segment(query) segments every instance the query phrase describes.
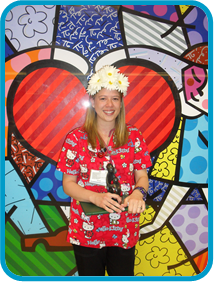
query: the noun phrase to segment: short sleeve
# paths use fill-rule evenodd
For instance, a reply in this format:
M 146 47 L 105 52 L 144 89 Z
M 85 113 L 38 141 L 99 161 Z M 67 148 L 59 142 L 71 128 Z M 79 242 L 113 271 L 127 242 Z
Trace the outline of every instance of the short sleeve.
M 134 163 L 134 169 L 137 170 L 145 169 L 151 166 L 152 164 L 150 156 L 146 142 L 143 137 L 141 132 L 139 131 L 137 131 L 135 137 L 135 143 L 134 156 L 134 160 L 133 165 Z
M 63 145 L 57 165 L 56 169 L 70 175 L 78 175 L 80 170 L 79 161 L 79 147 L 78 140 L 76 136 L 74 130 L 67 135 Z

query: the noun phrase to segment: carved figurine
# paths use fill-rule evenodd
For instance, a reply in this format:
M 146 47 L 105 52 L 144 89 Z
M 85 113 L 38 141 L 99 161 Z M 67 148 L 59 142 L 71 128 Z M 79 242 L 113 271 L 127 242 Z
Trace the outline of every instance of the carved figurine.
M 106 177 L 106 181 L 107 187 L 108 192 L 120 195 L 121 191 L 121 187 L 117 177 L 115 176 L 116 172 L 116 170 L 111 163 L 108 163 L 106 167 L 107 167 L 108 172 Z

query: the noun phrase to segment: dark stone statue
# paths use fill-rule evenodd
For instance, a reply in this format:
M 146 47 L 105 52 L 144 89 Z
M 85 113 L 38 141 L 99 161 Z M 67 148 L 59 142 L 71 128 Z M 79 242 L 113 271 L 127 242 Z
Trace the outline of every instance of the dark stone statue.
M 121 191 L 121 187 L 117 177 L 115 176 L 116 172 L 116 170 L 111 163 L 108 163 L 106 167 L 107 167 L 108 172 L 106 177 L 106 181 L 107 187 L 108 192 L 120 195 Z

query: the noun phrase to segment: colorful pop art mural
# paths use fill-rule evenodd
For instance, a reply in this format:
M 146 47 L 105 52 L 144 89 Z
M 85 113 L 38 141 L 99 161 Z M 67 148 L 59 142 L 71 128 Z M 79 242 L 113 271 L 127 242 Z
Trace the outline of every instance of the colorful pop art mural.
M 129 77 L 130 85 L 127 95 L 124 99 L 127 123 L 137 126 L 142 132 L 150 150 L 153 164 L 148 171 L 149 183 L 148 209 L 140 217 L 141 235 L 136 247 L 135 276 L 195 276 L 203 272 L 208 263 L 208 17 L 202 8 L 190 5 L 131 5 L 127 6 L 87 5 L 29 5 L 16 5 L 9 11 L 5 20 L 5 260 L 9 272 L 18 276 L 78 276 L 72 245 L 66 242 L 70 203 L 70 198 L 63 192 L 61 172 L 56 171 L 56 165 L 65 136 L 73 128 L 77 127 L 83 123 L 89 97 L 86 92 L 87 80 L 94 71 L 107 64 L 115 65 Z

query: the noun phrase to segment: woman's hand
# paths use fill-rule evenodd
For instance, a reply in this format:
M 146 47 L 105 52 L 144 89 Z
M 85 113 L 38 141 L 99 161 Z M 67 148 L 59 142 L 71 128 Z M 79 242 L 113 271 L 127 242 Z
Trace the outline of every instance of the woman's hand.
M 121 206 L 125 207 L 124 208 L 128 206 L 128 212 L 131 213 L 135 214 L 136 213 L 140 213 L 144 212 L 144 211 L 146 207 L 145 201 L 143 199 L 141 192 L 138 190 L 134 190 L 132 193 L 132 194 L 125 198 L 124 202 Z
M 120 196 L 116 194 L 110 193 L 99 193 L 85 189 L 76 183 L 77 179 L 77 176 L 75 176 L 64 174 L 63 177 L 63 188 L 65 193 L 71 197 L 79 201 L 87 202 L 91 202 L 99 207 L 100 207 L 111 213 L 114 212 L 120 213 L 125 210 L 123 206 L 121 204 L 122 200 Z
M 143 196 L 141 192 L 135 188 L 129 196 L 125 198 L 124 202 L 122 205 L 123 207 L 127 207 L 128 205 L 128 212 L 131 213 L 143 213 L 146 207 L 145 201 L 143 200 Z M 136 184 L 136 187 L 143 187 L 147 190 L 148 190 L 149 184 L 147 172 L 146 168 L 141 170 L 135 170 L 134 172 Z
M 110 193 L 95 193 L 90 197 L 90 201 L 97 206 L 102 208 L 106 210 L 107 212 L 111 213 L 113 212 L 120 213 L 126 209 L 121 205 L 122 200 L 120 196 L 116 194 Z M 116 200 L 118 201 L 115 201 Z

